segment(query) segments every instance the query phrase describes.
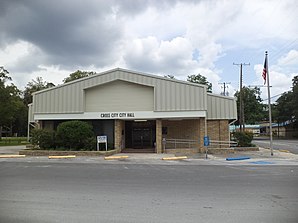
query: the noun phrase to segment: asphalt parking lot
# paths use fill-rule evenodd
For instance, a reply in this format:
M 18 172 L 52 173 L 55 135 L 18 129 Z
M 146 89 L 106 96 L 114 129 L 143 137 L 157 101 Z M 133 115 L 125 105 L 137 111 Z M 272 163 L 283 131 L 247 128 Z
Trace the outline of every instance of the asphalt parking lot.
M 11 223 L 23 222 L 27 223 L 58 222 L 205 222 L 269 222 L 273 223 L 288 222 L 297 222 L 298 218 L 297 210 L 298 206 L 297 188 L 298 180 L 298 166 L 284 165 L 191 165 L 186 161 L 167 161 L 163 163 L 138 163 L 131 161 L 104 161 L 107 163 L 83 162 L 64 160 L 49 161 L 45 159 L 41 162 L 35 162 L 25 159 L 17 160 L 11 159 L 0 162 L 0 222 Z

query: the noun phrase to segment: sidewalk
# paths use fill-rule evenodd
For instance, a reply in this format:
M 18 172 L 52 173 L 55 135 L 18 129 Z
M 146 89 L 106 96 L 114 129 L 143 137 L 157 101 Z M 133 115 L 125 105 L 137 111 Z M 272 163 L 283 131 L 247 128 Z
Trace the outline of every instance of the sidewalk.
M 109 157 L 126 157 L 124 158 L 105 160 L 105 156 L 76 156 L 75 158 L 65 159 L 50 159 L 46 156 L 34 156 L 36 157 L 27 156 L 24 158 L 4 158 L 0 159 L 0 161 L 26 162 L 49 163 L 75 163 L 98 164 L 143 164 L 172 165 L 272 165 L 298 165 L 298 155 L 290 153 L 283 151 L 275 150 L 273 151 L 274 155 L 272 157 L 269 149 L 260 148 L 260 151 L 238 152 L 231 154 L 208 154 L 208 159 L 206 159 L 205 154 L 199 154 L 189 155 L 184 158 L 176 160 L 163 160 L 163 158 L 176 157 L 179 155 L 169 154 L 143 153 L 118 153 Z M 230 158 L 233 157 L 245 157 L 249 159 L 243 160 L 239 160 L 227 161 L 226 158 Z
M 242 151 L 236 152 L 232 154 L 215 154 L 209 155 L 207 156 L 211 158 L 209 159 L 225 159 L 229 157 L 235 157 L 244 156 L 249 157 L 252 159 L 264 159 L 273 160 L 280 159 L 297 160 L 298 162 L 298 155 L 285 151 L 277 150 L 273 150 L 273 156 L 271 156 L 271 152 L 270 149 L 261 148 L 260 146 L 259 151 Z

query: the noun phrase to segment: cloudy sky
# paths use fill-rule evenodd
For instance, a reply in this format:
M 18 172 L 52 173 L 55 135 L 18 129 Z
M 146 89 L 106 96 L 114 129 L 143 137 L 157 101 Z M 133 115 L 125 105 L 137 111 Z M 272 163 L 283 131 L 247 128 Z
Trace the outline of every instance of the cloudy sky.
M 60 85 L 63 79 L 76 70 L 94 71 L 99 72 L 118 67 L 158 75 L 174 75 L 177 79 L 184 80 L 191 74 L 200 74 L 206 77 L 213 85 L 213 92 L 219 94 L 222 90 L 220 82 L 230 82 L 229 90 L 231 96 L 239 87 L 239 68 L 232 63 L 251 63 L 243 68 L 244 79 L 244 85 L 264 85 L 261 77 L 265 51 L 269 51 L 270 80 L 272 85 L 271 92 L 272 97 L 290 89 L 293 76 L 298 75 L 298 0 L 292 0 L 110 0 L 50 0 L 1 0 L 0 5 L 0 66 L 4 66 L 9 71 L 14 83 L 22 90 L 28 82 L 40 75 L 45 81 Z M 266 88 L 261 88 L 263 98 L 267 97 Z

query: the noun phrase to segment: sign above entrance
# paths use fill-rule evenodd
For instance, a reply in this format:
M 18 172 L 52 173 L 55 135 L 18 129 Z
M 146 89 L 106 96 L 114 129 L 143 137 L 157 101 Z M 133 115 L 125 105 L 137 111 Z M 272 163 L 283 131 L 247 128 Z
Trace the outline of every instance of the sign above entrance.
M 135 112 L 100 112 L 98 116 L 99 119 L 118 119 L 139 120 L 155 119 L 160 118 L 178 118 L 176 119 L 183 118 L 191 118 L 206 117 L 206 115 L 205 111 L 186 111 L 168 112 L 164 112 L 144 111 L 137 111 Z
M 76 113 L 54 114 L 34 114 L 34 120 L 67 120 L 78 119 L 82 120 L 87 119 L 100 119 L 104 120 L 109 119 L 136 120 L 160 119 L 174 119 L 195 118 L 206 117 L 206 111 L 170 111 L 166 112 L 152 111 L 131 111 L 111 112 L 108 111 L 104 112 L 88 112 Z
M 103 119 L 112 118 L 133 118 L 135 117 L 135 113 L 133 112 L 114 112 L 112 113 L 102 113 L 100 114 L 100 118 L 105 118 Z

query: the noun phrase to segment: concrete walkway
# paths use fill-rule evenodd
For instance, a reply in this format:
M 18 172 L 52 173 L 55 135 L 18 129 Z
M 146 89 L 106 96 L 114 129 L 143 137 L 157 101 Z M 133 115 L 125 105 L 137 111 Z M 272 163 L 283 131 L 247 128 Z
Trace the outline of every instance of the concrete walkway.
M 260 148 L 259 151 L 246 151 L 238 152 L 231 154 L 217 154 L 209 155 L 207 156 L 213 159 L 225 159 L 229 157 L 247 156 L 253 159 L 269 159 L 267 160 L 274 159 L 284 159 L 297 160 L 298 162 L 298 155 L 296 154 L 291 153 L 287 151 L 279 150 L 273 150 L 273 156 L 271 156 L 271 154 L 270 149 Z
M 0 146 L 0 154 L 19 154 L 19 151 L 24 149 L 27 147 L 24 145 L 21 145 L 17 146 Z

